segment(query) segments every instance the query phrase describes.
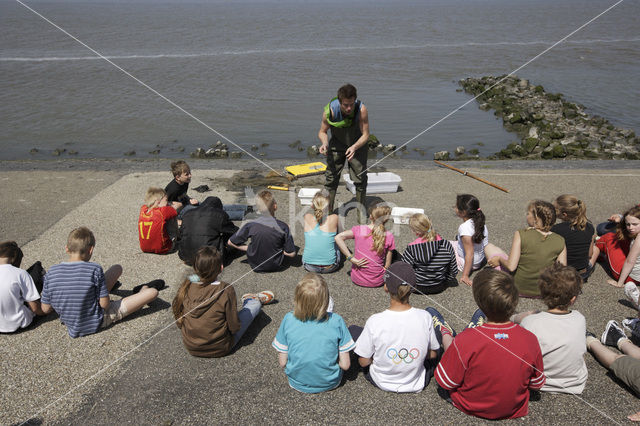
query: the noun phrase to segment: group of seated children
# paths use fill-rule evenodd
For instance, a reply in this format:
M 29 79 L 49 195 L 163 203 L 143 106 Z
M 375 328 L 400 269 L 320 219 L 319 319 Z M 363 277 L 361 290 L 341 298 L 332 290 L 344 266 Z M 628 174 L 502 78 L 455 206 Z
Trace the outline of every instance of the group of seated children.
M 94 234 L 87 227 L 79 227 L 70 232 L 66 246 L 69 260 L 53 266 L 45 273 L 41 295 L 37 290 L 30 275 L 19 267 L 22 253 L 14 242 L 0 243 L 0 332 L 12 332 L 30 325 L 36 315 L 47 315 L 55 310 L 72 338 L 93 334 L 109 326 L 153 301 L 158 296 L 158 290 L 164 287 L 164 281 L 156 280 L 136 286 L 132 289 L 132 294 L 119 300 L 110 300 L 109 293 L 120 286 L 118 279 L 122 273 L 121 265 L 113 265 L 105 272 L 99 264 L 90 261 L 96 244 Z
M 640 228 L 640 206 L 624 213 L 616 232 L 595 242 L 594 228 L 587 220 L 584 202 L 565 194 L 551 203 L 535 199 L 526 208 L 526 228 L 515 232 L 509 255 L 489 242 L 485 218 L 477 198 L 469 194 L 458 195 L 454 212 L 462 221 L 454 241 L 443 240 L 425 214 L 412 215 L 408 224 L 416 237 L 400 256 L 395 253 L 395 236 L 384 227 L 391 217 L 391 207 L 380 203 L 369 210 L 369 223 L 341 231 L 338 216 L 329 211 L 329 196 L 319 191 L 312 200 L 312 211 L 304 216 L 305 245 L 302 264 L 308 272 L 294 289 L 294 310 L 284 316 L 272 345 L 293 389 L 312 394 L 337 388 L 342 381 L 342 374 L 356 359 L 371 385 L 390 392 L 421 392 L 434 374 L 444 397 L 463 412 L 488 419 L 515 418 L 528 414 L 529 389 L 574 394 L 582 393 L 588 376 L 583 356 L 588 349 L 629 386 L 639 389 L 640 350 L 628 340 L 618 323 L 609 322 L 600 342 L 590 336 L 585 342 L 586 320 L 579 312 L 570 310 L 597 261 L 607 261 L 611 272 L 638 308 L 640 273 L 640 244 L 634 244 Z M 226 250 L 246 252 L 247 262 L 255 272 L 276 271 L 297 252 L 288 225 L 274 217 L 278 206 L 271 192 L 261 191 L 255 199 L 260 216 L 237 229 L 218 197 L 209 197 L 201 204 L 186 194 L 192 174 L 184 161 L 171 164 L 175 179 L 165 189 L 149 188 L 139 214 L 139 244 L 144 252 L 165 253 L 178 249 L 180 257 L 196 272 L 185 279 L 172 302 L 173 313 L 188 353 L 198 357 L 221 357 L 232 352 L 263 306 L 275 300 L 271 291 L 243 295 L 239 311 L 233 285 L 217 279 L 223 270 Z M 28 326 L 35 316 L 57 311 L 71 338 L 95 333 L 153 301 L 164 284 L 161 279 L 135 287 L 131 295 L 112 302 L 108 293 L 120 286 L 121 266 L 114 265 L 105 272 L 100 265 L 90 262 L 96 244 L 92 231 L 83 227 L 72 230 L 67 241 L 68 261 L 50 267 L 40 293 L 28 273 L 19 268 L 23 254 L 14 242 L 0 243 L 0 332 L 12 332 Z M 334 273 L 342 265 L 342 254 L 351 264 L 350 279 L 360 287 L 383 287 L 390 297 L 388 309 L 371 316 L 363 327 L 347 326 L 341 316 L 335 313 L 326 282 L 320 274 Z M 416 309 L 409 302 L 410 293 L 428 294 L 443 291 L 460 270 L 462 283 L 470 285 L 478 308 L 467 328 L 457 335 L 436 308 Z M 515 314 L 519 297 L 541 297 L 548 311 Z M 181 219 L 180 239 L 170 236 L 170 222 L 177 217 Z M 624 322 L 625 326 L 640 338 L 640 320 Z M 629 356 L 616 355 L 602 345 L 614 345 Z M 346 244 L 354 239 L 353 252 Z

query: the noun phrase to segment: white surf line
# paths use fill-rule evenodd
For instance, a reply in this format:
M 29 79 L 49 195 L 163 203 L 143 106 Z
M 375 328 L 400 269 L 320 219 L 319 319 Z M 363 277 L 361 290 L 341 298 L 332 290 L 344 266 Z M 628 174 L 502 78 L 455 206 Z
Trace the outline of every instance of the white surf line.
M 369 166 L 363 171 L 360 174 L 366 173 L 369 169 L 375 166 L 407 145 L 430 130 L 437 125 L 448 118 L 453 115 L 473 101 L 499 84 L 509 77 L 539 58 L 563 42 L 574 34 L 581 30 L 623 2 L 625 0 L 618 0 L 618 1 L 565 36 L 532 58 L 527 61 L 522 65 L 513 70 L 508 74 L 493 85 L 486 89 L 482 92 L 448 113 L 443 117 L 398 147 L 393 151 L 374 163 L 373 165 Z
M 75 386 L 59 397 L 45 406 L 40 408 L 40 410 L 28 418 L 30 419 L 20 423 L 20 426 L 26 425 L 30 420 L 39 416 L 53 405 L 56 404 L 107 370 L 114 365 L 123 360 L 142 346 L 149 342 L 175 324 L 181 319 L 185 317 L 195 310 L 202 306 L 225 290 L 234 286 L 234 284 L 253 272 L 253 268 L 235 280 L 226 287 L 213 295 L 177 319 L 169 323 L 158 331 L 106 365 L 95 373 Z M 268 262 L 282 252 L 276 252 L 275 254 L 264 261 L 255 268 L 258 268 Z
M 475 332 L 479 333 L 485 338 L 492 342 L 523 363 L 537 372 L 544 374 L 544 372 L 539 370 L 534 366 L 530 364 L 526 361 L 496 340 L 491 339 L 491 337 L 477 330 Z M 414 290 L 424 296 L 447 313 L 464 323 L 465 321 L 461 316 L 445 307 L 444 305 L 438 302 L 429 295 L 424 293 L 419 288 L 414 288 Z M 567 393 L 575 397 L 580 401 L 594 410 L 607 419 L 616 424 L 622 424 L 617 422 L 606 413 L 576 394 Z M 376 259 L 373 259 L 365 254 L 364 256 L 367 260 L 381 267 L 385 266 L 381 264 Z M 385 270 L 385 272 L 390 274 L 403 281 L 403 279 L 389 270 Z M 566 390 L 565 386 L 559 385 L 564 389 Z
M 263 161 L 256 157 L 246 150 L 212 127 L 173 101 L 133 75 L 105 56 L 47 18 L 20 0 L 15 1 L 24 7 L 72 39 L 98 56 L 99 58 L 104 60 L 134 80 L 138 83 L 170 104 L 197 122 L 245 153 L 256 161 L 265 166 L 279 175 L 283 174 L 276 170 Z
M 390 50 L 413 49 L 440 48 L 481 47 L 508 46 L 526 46 L 547 45 L 553 41 L 525 41 L 521 42 L 478 42 L 456 43 L 436 43 L 417 45 L 360 46 L 344 46 L 313 48 L 290 48 L 255 50 L 248 50 L 213 52 L 185 53 L 178 54 L 166 53 L 139 55 L 134 54 L 120 55 L 104 55 L 104 57 L 112 60 L 121 59 L 182 59 L 206 57 L 231 56 L 270 54 L 303 53 L 363 50 Z M 100 60 L 104 58 L 93 56 L 63 56 L 61 57 L 0 57 L 0 62 L 38 62 Z M 640 42 L 640 38 L 632 38 L 630 39 L 599 39 L 566 41 L 564 45 L 581 45 Z

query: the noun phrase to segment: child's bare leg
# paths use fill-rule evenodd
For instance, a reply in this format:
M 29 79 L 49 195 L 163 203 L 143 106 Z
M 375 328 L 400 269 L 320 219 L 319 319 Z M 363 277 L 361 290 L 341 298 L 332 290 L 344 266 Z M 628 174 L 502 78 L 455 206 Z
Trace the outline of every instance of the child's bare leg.
M 595 358 L 608 369 L 609 369 L 613 362 L 624 355 L 615 352 L 604 345 L 600 342 L 595 339 L 590 342 L 588 342 L 587 349 L 592 352 Z
M 632 358 L 639 359 L 640 361 L 640 348 L 627 339 L 621 341 L 619 345 L 619 349 L 625 354 L 631 356 Z
M 630 421 L 639 422 L 640 420 L 640 412 L 638 412 L 628 416 L 627 417 Z
M 104 273 L 105 277 L 105 280 L 108 291 L 111 291 L 115 284 L 117 282 L 123 271 L 122 265 L 117 264 L 112 266 Z
M 593 251 L 592 255 L 589 260 L 589 262 L 591 265 L 595 265 L 600 254 L 601 253 L 598 247 L 594 244 L 593 247 Z
M 132 313 L 142 308 L 142 307 L 156 299 L 158 295 L 158 290 L 154 288 L 150 288 L 145 285 L 141 289 L 138 293 L 128 296 L 122 299 L 122 304 L 125 308 L 127 315 Z
M 445 351 L 449 348 L 448 347 L 452 344 L 454 338 L 453 338 L 451 334 L 447 333 L 444 333 L 442 336 L 442 346 Z

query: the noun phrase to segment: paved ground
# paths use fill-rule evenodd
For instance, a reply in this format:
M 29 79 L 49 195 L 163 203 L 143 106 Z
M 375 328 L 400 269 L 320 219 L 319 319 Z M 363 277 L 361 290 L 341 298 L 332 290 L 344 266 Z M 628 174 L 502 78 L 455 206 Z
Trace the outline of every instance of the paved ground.
M 93 185 L 94 197 L 77 189 L 82 185 L 65 172 L 51 171 L 38 177 L 31 188 L 25 180 L 35 176 L 31 171 L 0 172 L 3 199 L 2 218 L 12 216 L 11 226 L 3 225 L 1 239 L 14 238 L 24 243 L 25 265 L 39 258 L 46 267 L 64 260 L 64 245 L 69 229 L 85 224 L 94 230 L 97 240 L 94 260 L 106 266 L 118 262 L 124 266 L 122 297 L 135 285 L 153 278 L 164 278 L 169 285 L 149 308 L 110 329 L 82 339 L 70 339 L 56 318 L 48 318 L 29 332 L 0 336 L 1 378 L 0 423 L 24 422 L 117 424 L 122 423 L 164 424 L 177 423 L 406 423 L 432 421 L 451 423 L 481 422 L 457 411 L 437 395 L 435 382 L 417 395 L 396 395 L 373 389 L 355 369 L 347 373 L 344 386 L 320 395 L 303 395 L 289 388 L 270 344 L 285 313 L 290 310 L 293 288 L 304 272 L 299 266 L 274 274 L 253 274 L 247 264 L 237 260 L 225 270 L 222 278 L 235 284 L 237 294 L 269 288 L 275 291 L 280 303 L 267 306 L 235 354 L 221 359 L 198 359 L 186 354 L 168 308 L 184 271 L 176 255 L 156 256 L 139 253 L 136 230 L 137 212 L 147 186 L 167 184 L 167 172 L 149 172 L 147 164 L 141 173 L 115 167 Z M 574 193 L 585 201 L 591 221 L 598 222 L 638 200 L 637 185 L 640 174 L 635 169 L 613 171 L 593 168 L 597 163 L 589 163 L 585 169 L 561 170 L 551 163 L 548 169 L 522 169 L 509 163 L 478 163 L 465 168 L 510 190 L 507 194 L 449 170 L 427 167 L 423 170 L 402 167 L 392 170 L 403 178 L 400 192 L 379 197 L 403 207 L 423 207 L 432 219 L 437 231 L 447 238 L 453 238 L 460 220 L 451 213 L 456 193 L 469 192 L 480 198 L 492 242 L 508 250 L 513 232 L 524 225 L 524 208 L 531 198 L 551 199 L 562 193 Z M 525 423 L 600 423 L 625 422 L 625 415 L 640 409 L 637 398 L 614 381 L 590 355 L 585 356 L 590 376 L 585 392 L 580 397 L 544 394 L 531 404 Z M 362 289 L 351 284 L 344 268 L 326 277 L 337 309 L 349 324 L 363 324 L 369 315 L 387 308 L 388 298 L 381 289 Z M 585 315 L 589 329 L 600 333 L 608 319 L 634 316 L 635 312 L 622 302 L 622 291 L 606 285 L 604 272 L 598 267 L 575 307 Z M 461 328 L 475 308 L 469 287 L 461 285 L 434 296 L 411 296 L 414 307 L 438 306 L 455 328 Z M 231 171 L 194 169 L 193 187 L 207 183 L 213 192 L 197 195 L 198 199 L 214 193 L 227 202 L 238 201 L 241 193 L 226 190 Z M 60 198 L 73 199 L 73 205 L 56 205 L 47 221 L 35 222 L 37 215 L 28 204 L 16 200 L 52 191 L 56 187 Z M 293 193 L 277 192 L 278 217 L 291 223 L 297 246 L 304 240 L 301 226 L 292 226 L 302 210 Z M 394 227 L 398 248 L 403 249 L 412 237 L 406 225 Z M 5 182 L 25 182 L 16 192 L 6 189 Z M 538 301 L 523 300 L 520 309 L 539 307 Z M 301 186 L 317 186 L 318 177 L 299 181 Z M 343 187 L 338 195 L 343 203 L 351 198 Z M 347 216 L 347 227 L 353 224 L 353 215 Z M 637 167 L 633 163 L 623 162 L 622 167 Z M 97 177 L 93 172 L 84 179 Z

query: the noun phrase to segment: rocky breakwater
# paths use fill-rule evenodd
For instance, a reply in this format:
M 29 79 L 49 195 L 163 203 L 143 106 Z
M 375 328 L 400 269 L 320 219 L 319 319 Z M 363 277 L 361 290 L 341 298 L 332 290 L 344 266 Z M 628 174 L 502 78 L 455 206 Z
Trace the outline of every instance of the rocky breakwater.
M 636 136 L 634 131 L 616 127 L 604 118 L 586 113 L 583 105 L 566 101 L 560 93 L 548 93 L 539 85 L 533 85 L 527 80 L 512 76 L 487 76 L 480 78 L 466 78 L 459 82 L 465 91 L 477 97 L 479 108 L 486 111 L 493 110 L 495 115 L 501 118 L 505 129 L 518 135 L 521 141 L 509 144 L 506 148 L 486 158 L 493 159 L 517 158 L 528 159 L 576 158 L 585 159 L 640 159 L 640 138 Z M 444 156 L 449 157 L 448 152 L 436 153 Z M 458 152 L 457 158 L 465 157 Z

